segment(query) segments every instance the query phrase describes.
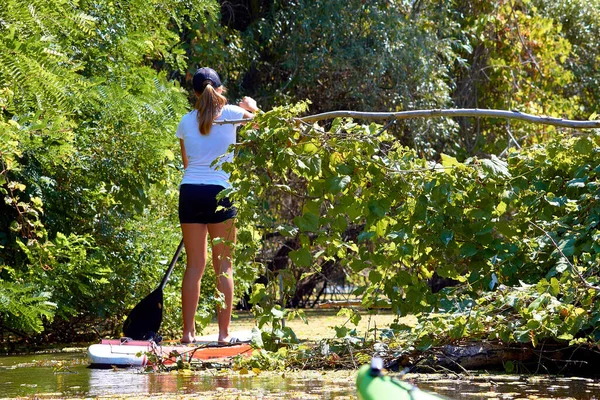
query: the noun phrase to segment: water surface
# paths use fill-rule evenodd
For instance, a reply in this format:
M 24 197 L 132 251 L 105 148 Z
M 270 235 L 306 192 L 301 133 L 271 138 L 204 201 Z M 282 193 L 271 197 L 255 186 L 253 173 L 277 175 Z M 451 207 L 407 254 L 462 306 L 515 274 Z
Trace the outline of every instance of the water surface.
M 356 399 L 355 384 L 355 371 L 321 371 L 267 372 L 244 374 L 228 369 L 191 372 L 149 373 L 137 368 L 119 369 L 91 369 L 84 351 L 0 357 L 0 398 L 56 398 L 115 397 L 136 398 L 160 396 L 166 398 L 218 397 L 224 399 L 233 398 L 296 399 Z M 519 375 L 451 374 L 412 374 L 404 377 L 419 388 L 457 399 L 600 399 L 600 379 L 553 377 L 544 375 L 528 376 Z

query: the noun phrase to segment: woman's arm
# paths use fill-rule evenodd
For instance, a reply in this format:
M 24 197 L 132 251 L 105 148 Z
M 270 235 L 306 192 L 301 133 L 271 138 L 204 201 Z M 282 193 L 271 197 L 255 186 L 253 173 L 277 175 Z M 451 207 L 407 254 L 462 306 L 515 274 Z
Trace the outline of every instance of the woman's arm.
M 180 139 L 180 143 L 182 159 L 183 163 L 184 169 L 187 169 L 188 164 L 188 160 L 185 148 L 183 139 Z
M 254 117 L 254 113 L 259 110 L 257 106 L 256 101 L 250 97 L 246 96 L 242 99 L 238 105 L 242 108 L 248 111 L 244 113 L 244 118 L 252 118 Z

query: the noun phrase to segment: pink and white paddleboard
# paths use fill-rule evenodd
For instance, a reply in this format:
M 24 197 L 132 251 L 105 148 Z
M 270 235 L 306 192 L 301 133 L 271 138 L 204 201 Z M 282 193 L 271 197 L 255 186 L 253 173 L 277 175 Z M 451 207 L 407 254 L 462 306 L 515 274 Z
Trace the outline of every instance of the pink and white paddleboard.
M 226 362 L 239 355 L 248 356 L 252 353 L 251 341 L 253 334 L 252 330 L 232 332 L 233 337 L 237 338 L 240 342 L 223 345 L 218 343 L 218 334 L 202 336 L 193 343 L 187 344 L 181 344 L 174 342 L 162 342 L 158 345 L 152 341 L 132 340 L 126 338 L 116 339 L 102 339 L 101 343 L 89 346 L 88 353 L 92 366 L 131 366 L 140 367 L 151 365 L 156 356 L 165 364 L 171 364 L 181 360 L 185 362 L 195 361 L 220 362 Z

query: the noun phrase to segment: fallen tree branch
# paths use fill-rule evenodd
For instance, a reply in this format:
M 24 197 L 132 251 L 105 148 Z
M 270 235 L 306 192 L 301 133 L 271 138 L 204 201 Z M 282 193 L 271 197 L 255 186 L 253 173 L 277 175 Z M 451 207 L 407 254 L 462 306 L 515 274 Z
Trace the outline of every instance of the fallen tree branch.
M 514 110 L 476 109 L 432 109 L 428 110 L 419 110 L 395 112 L 365 112 L 341 110 L 328 112 L 297 118 L 298 122 L 309 123 L 341 117 L 345 117 L 369 120 L 396 120 L 420 118 L 453 117 L 467 117 L 471 116 L 476 117 L 503 118 L 520 120 L 532 123 L 574 128 L 589 129 L 600 129 L 600 120 L 582 121 L 565 119 L 546 116 L 538 116 L 521 112 Z M 228 124 L 242 124 L 250 121 L 247 119 L 242 119 L 238 120 L 217 120 L 213 123 L 219 125 Z
M 496 118 L 505 118 L 521 120 L 528 122 L 542 124 L 566 127 L 590 129 L 600 128 L 600 120 L 590 121 L 584 121 L 570 120 L 545 116 L 537 116 L 516 111 L 485 109 L 433 109 L 429 110 L 420 110 L 396 112 L 366 112 L 344 111 L 333 111 L 300 118 L 299 119 L 305 122 L 315 122 L 320 120 L 329 119 L 340 117 L 348 117 L 360 119 L 379 120 L 422 118 L 447 117 L 459 117 L 472 116 Z

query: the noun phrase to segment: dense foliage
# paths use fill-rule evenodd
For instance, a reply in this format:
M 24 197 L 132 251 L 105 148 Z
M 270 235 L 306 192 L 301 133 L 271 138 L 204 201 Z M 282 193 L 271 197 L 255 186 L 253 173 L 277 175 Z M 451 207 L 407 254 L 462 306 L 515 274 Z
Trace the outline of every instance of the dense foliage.
M 131 1 L 115 6 L 113 2 L 67 2 L 59 0 L 31 2 L 7 1 L 0 9 L 0 85 L 2 116 L 0 121 L 1 189 L 4 200 L 1 205 L 0 313 L 4 329 L 23 335 L 39 332 L 57 315 L 61 321 L 97 321 L 98 317 L 115 319 L 156 280 L 157 270 L 152 265 L 168 258 L 178 239 L 172 211 L 179 171 L 174 154 L 177 149 L 173 134 L 179 117 L 188 107 L 186 93 L 167 74 L 185 74 L 187 66 L 183 43 L 187 42 L 192 20 L 207 26 L 210 19 L 216 17 L 217 5 L 210 1 L 153 3 Z M 217 34 L 207 32 L 197 39 L 207 40 Z M 30 299 L 16 306 L 22 296 Z
M 411 332 L 409 344 L 425 347 L 432 342 L 470 337 L 535 343 L 546 338 L 574 341 L 596 341 L 599 311 L 596 305 L 600 211 L 597 206 L 600 144 L 596 134 L 493 119 L 468 118 L 415 120 L 380 125 L 342 119 L 307 126 L 294 118 L 304 114 L 339 109 L 382 111 L 453 107 L 514 109 L 525 112 L 580 119 L 595 118 L 598 108 L 600 5 L 597 0 L 488 2 L 478 1 L 249 1 L 248 12 L 236 23 L 236 8 L 219 14 L 219 4 L 213 0 L 175 1 L 32 1 L 7 0 L 0 8 L 0 213 L 0 332 L 27 339 L 69 340 L 76 335 L 108 330 L 117 335 L 125 312 L 156 285 L 180 238 L 175 211 L 181 168 L 174 131 L 180 116 L 190 108 L 189 76 L 198 65 L 210 65 L 222 73 L 232 100 L 250 93 L 266 111 L 241 132 L 236 161 L 230 168 L 240 212 L 236 278 L 238 298 L 247 296 L 260 325 L 270 324 L 278 340 L 294 341 L 294 334 L 281 322 L 323 286 L 351 283 L 365 308 L 385 303 L 400 315 L 416 315 L 412 324 L 396 324 L 396 332 Z M 165 332 L 178 332 L 180 267 L 167 288 Z M 206 322 L 216 301 L 210 275 L 205 281 L 199 321 Z M 439 277 L 453 280 L 455 286 L 434 289 L 431 282 Z M 344 311 L 353 323 L 362 318 L 356 309 Z M 351 335 L 350 327 L 338 327 L 339 337 Z
M 328 131 L 316 126 L 300 126 L 291 118 L 305 107 L 302 103 L 294 108 L 274 110 L 258 118 L 259 129 L 247 130 L 248 140 L 240 144 L 233 177 L 237 190 L 233 194 L 242 205 L 239 225 L 244 228 L 244 254 L 238 252 L 239 262 L 257 260 L 283 243 L 292 247 L 288 257 L 294 268 L 269 271 L 275 275 L 282 274 L 290 297 L 305 277 L 325 273 L 332 263 L 343 270 L 356 287 L 353 294 L 361 296 L 365 310 L 386 302 L 397 315 L 418 315 L 418 333 L 411 335 L 413 345 L 455 339 L 476 338 L 535 343 L 542 339 L 597 341 L 600 311 L 597 304 L 600 259 L 598 189 L 600 140 L 597 136 L 569 137 L 555 136 L 548 143 L 509 153 L 508 159 L 471 157 L 463 162 L 443 153 L 439 163 L 419 158 L 413 150 L 393 142 L 392 136 L 376 125 L 361 125 L 349 120 L 335 120 Z M 260 283 L 253 291 L 252 300 L 262 323 L 284 318 L 278 279 L 273 279 L 266 288 Z M 455 280 L 454 285 L 435 293 L 429 284 L 434 274 Z M 345 310 L 354 324 L 362 318 L 356 310 Z M 293 333 L 282 329 L 277 332 L 283 340 L 293 340 Z M 340 337 L 348 335 L 352 328 L 338 329 Z
M 514 109 L 525 112 L 586 119 L 597 110 L 597 81 L 599 64 L 597 58 L 598 2 L 526 0 L 512 1 L 353 1 L 275 1 L 271 9 L 243 35 L 246 48 L 257 53 L 257 59 L 251 64 L 248 88 L 255 91 L 269 106 L 308 99 L 312 101 L 311 111 L 318 112 L 339 109 L 358 109 L 364 111 L 383 111 L 441 107 Z M 437 151 L 467 156 L 482 153 L 500 154 L 508 144 L 508 129 L 518 138 L 548 131 L 540 127 L 507 126 L 506 121 L 461 118 L 454 121 L 420 120 L 398 123 L 389 129 L 402 143 L 431 158 Z

